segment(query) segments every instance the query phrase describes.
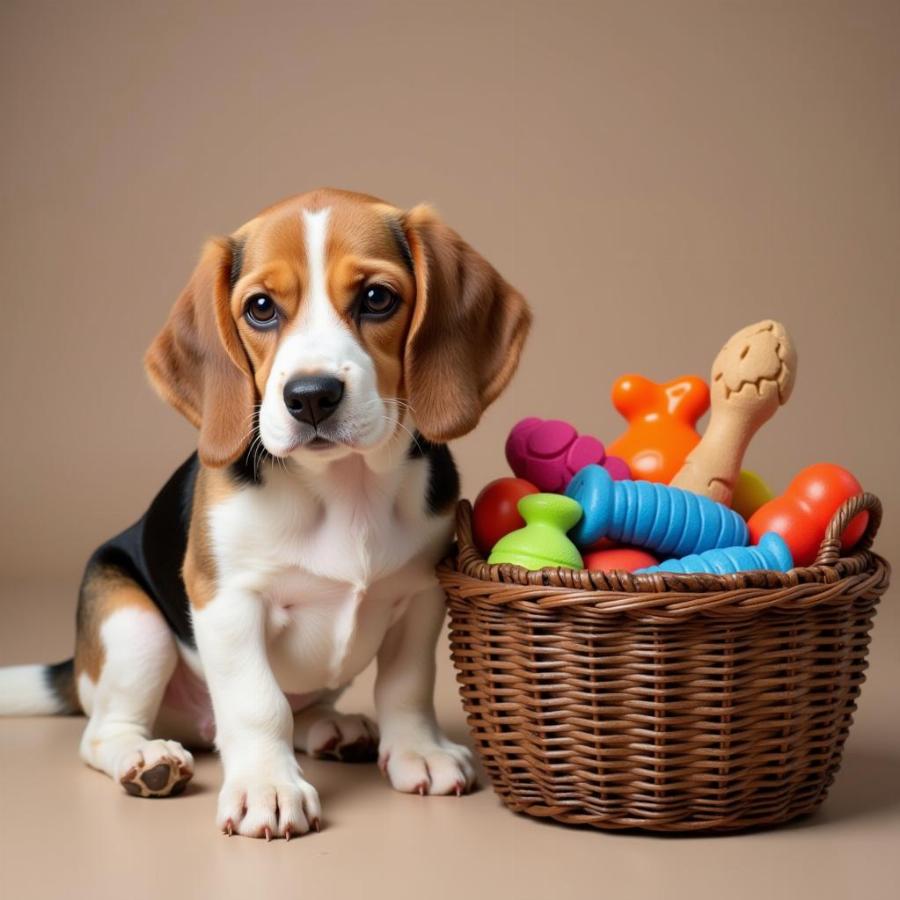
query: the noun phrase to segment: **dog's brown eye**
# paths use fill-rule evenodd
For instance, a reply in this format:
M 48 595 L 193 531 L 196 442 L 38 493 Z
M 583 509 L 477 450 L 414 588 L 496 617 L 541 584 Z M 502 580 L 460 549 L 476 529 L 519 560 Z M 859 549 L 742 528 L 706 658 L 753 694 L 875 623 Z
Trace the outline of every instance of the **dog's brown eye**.
M 245 309 L 245 314 L 250 324 L 256 327 L 269 327 L 277 321 L 277 309 L 275 304 L 271 297 L 260 293 L 252 296 L 247 302 Z
M 364 287 L 361 294 L 359 306 L 359 316 L 377 319 L 389 316 L 395 309 L 400 301 L 397 294 L 389 288 L 380 284 L 371 284 Z

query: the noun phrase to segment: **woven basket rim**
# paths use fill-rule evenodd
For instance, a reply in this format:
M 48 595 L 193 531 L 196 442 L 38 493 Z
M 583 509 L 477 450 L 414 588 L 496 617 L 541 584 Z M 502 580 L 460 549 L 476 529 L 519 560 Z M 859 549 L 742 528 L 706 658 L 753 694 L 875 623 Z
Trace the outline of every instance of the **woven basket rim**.
M 521 606 L 533 609 L 576 608 L 611 614 L 642 612 L 667 618 L 697 614 L 720 615 L 737 612 L 744 615 L 772 607 L 795 609 L 840 599 L 848 581 L 880 583 L 890 576 L 890 567 L 886 560 L 869 550 L 882 520 L 882 504 L 876 496 L 866 491 L 846 500 L 831 518 L 814 565 L 781 572 L 762 570 L 725 575 L 656 573 L 636 575 L 623 571 L 597 571 L 549 568 L 534 571 L 510 564 L 488 564 L 475 546 L 471 526 L 472 504 L 461 499 L 457 508 L 457 551 L 442 562 L 436 572 L 441 583 L 458 597 L 470 597 L 499 606 Z M 863 510 L 869 513 L 867 525 L 852 554 L 841 557 L 841 536 L 851 521 Z

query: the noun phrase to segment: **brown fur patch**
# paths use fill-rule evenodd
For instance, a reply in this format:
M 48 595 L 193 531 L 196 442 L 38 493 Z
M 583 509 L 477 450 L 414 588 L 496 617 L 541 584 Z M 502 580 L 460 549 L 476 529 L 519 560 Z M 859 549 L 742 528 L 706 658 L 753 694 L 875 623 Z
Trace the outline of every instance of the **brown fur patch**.
M 226 471 L 202 468 L 199 472 L 195 486 L 194 501 L 184 564 L 182 574 L 191 606 L 200 610 L 214 598 L 217 581 L 215 560 L 212 552 L 208 521 L 209 513 L 212 508 L 229 498 L 234 493 L 235 485 Z
M 403 352 L 415 297 L 415 285 L 391 230 L 390 219 L 399 219 L 400 211 L 384 205 L 357 206 L 344 204 L 335 206 L 330 213 L 326 252 L 329 295 L 338 314 L 356 334 L 361 344 L 371 357 L 375 366 L 379 393 L 386 399 L 400 396 L 402 392 Z M 365 286 L 382 283 L 400 297 L 400 306 L 394 314 L 386 320 L 355 320 L 354 313 L 358 296 Z
M 296 317 L 308 278 L 300 207 L 294 209 L 291 204 L 285 203 L 256 218 L 239 230 L 235 236 L 244 243 L 242 275 L 235 285 L 231 297 L 231 313 L 251 366 L 258 400 L 262 397 L 278 345 L 288 323 Z M 254 328 L 246 321 L 244 313 L 248 299 L 259 292 L 271 296 L 285 319 L 277 330 L 261 331 Z
M 99 679 L 105 659 L 105 653 L 100 632 L 103 623 L 110 615 L 124 608 L 148 609 L 157 612 L 157 608 L 149 596 L 127 575 L 111 567 L 96 566 L 86 574 L 81 591 L 78 613 L 75 660 L 75 681 L 84 673 L 96 684 Z

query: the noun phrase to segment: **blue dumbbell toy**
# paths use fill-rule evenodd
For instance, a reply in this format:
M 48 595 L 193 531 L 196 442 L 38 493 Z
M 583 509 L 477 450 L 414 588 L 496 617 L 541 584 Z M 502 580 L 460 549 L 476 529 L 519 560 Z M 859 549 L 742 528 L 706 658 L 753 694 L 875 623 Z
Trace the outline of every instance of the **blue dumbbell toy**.
M 755 570 L 771 570 L 785 572 L 793 567 L 792 553 L 781 536 L 775 532 L 767 532 L 762 536 L 758 545 L 711 549 L 699 554 L 689 555 L 680 559 L 670 559 L 660 564 L 636 570 L 635 574 L 666 572 L 685 574 L 703 573 L 716 574 L 727 574 Z
M 567 487 L 566 494 L 579 502 L 583 510 L 583 516 L 570 534 L 579 547 L 586 548 L 602 537 L 652 550 L 657 556 L 682 557 L 712 549 L 745 546 L 749 538 L 747 526 L 742 517 L 727 507 L 703 496 L 662 484 L 643 481 L 614 481 L 602 466 L 589 465 L 578 472 Z

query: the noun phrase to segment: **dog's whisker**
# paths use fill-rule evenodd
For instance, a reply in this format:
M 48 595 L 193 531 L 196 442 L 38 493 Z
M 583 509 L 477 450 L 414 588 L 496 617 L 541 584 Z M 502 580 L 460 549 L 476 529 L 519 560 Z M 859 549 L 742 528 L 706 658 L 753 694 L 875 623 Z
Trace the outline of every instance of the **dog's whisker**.
M 398 427 L 405 431 L 410 437 L 420 453 L 424 455 L 424 450 L 416 434 L 400 421 L 400 419 L 385 415 L 379 417 L 391 426 L 392 431 Z

